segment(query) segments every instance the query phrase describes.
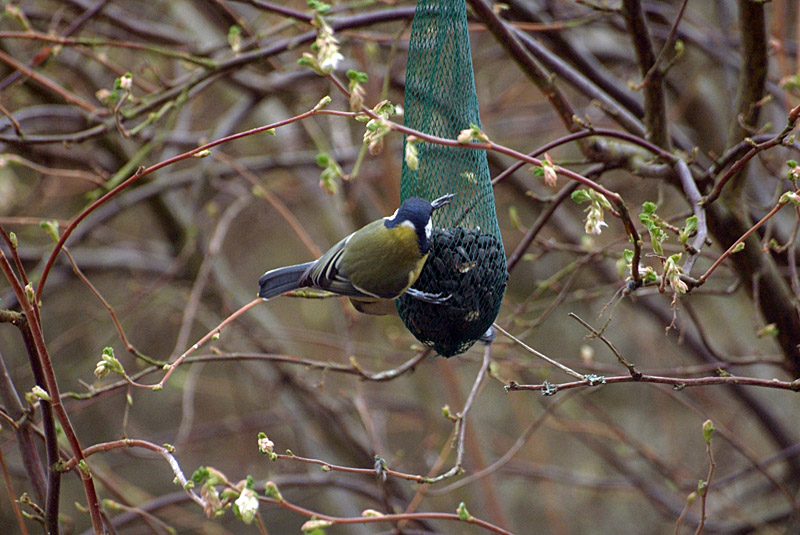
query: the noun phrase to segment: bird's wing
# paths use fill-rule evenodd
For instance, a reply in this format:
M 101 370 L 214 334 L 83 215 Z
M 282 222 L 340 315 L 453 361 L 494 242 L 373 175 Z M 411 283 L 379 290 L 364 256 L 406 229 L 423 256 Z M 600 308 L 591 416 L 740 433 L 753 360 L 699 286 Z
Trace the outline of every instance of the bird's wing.
M 351 283 L 347 274 L 341 271 L 341 259 L 344 252 L 345 246 L 352 236 L 352 234 L 343 239 L 332 247 L 321 257 L 308 268 L 300 280 L 301 286 L 308 286 L 328 291 L 347 297 L 375 297 L 358 289 Z

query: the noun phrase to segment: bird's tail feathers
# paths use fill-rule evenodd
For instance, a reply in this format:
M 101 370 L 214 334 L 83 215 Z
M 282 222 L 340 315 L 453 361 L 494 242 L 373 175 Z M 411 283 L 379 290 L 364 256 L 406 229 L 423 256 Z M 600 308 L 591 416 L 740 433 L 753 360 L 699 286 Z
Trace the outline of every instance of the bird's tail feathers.
M 268 299 L 300 287 L 299 281 L 314 262 L 308 262 L 308 263 L 278 268 L 267 272 L 259 278 L 259 284 L 260 288 L 258 296 L 264 299 Z

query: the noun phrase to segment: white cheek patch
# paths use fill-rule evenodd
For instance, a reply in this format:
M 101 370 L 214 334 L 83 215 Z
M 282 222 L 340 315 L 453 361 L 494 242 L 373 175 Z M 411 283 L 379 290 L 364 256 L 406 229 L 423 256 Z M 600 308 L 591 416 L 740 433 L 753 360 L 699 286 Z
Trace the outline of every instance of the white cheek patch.
M 426 238 L 430 240 L 433 226 L 432 219 L 429 219 L 425 226 L 425 232 Z
M 384 217 L 383 219 L 388 221 L 392 220 L 397 216 L 399 209 L 399 208 L 390 216 Z

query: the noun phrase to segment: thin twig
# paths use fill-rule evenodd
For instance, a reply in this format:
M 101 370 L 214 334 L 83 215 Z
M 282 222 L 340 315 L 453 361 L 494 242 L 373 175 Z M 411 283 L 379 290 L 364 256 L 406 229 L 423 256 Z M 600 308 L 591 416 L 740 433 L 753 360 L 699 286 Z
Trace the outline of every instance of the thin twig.
M 520 345 L 529 352 L 536 356 L 557 367 L 569 375 L 583 381 L 585 377 L 585 375 L 579 373 L 539 352 L 512 335 L 501 327 L 496 323 L 492 324 L 497 330 L 510 339 Z
M 58 94 L 67 102 L 75 105 L 92 114 L 100 116 L 104 115 L 104 110 L 95 106 L 91 103 L 83 98 L 66 89 L 61 85 L 51 80 L 38 72 L 23 64 L 11 56 L 0 50 L 0 61 L 21 72 L 44 87 Z
M 734 254 L 734 250 L 759 228 L 778 212 L 786 203 L 779 202 L 758 222 L 751 227 L 724 252 L 708 269 L 705 273 L 699 277 L 696 281 L 692 282 L 692 286 L 697 286 L 702 285 L 718 266 L 727 258 L 732 254 Z
M 466 417 L 476 398 L 479 390 L 485 378 L 491 362 L 491 344 L 486 344 L 484 351 L 484 355 L 481 367 L 476 377 L 471 390 L 461 412 L 456 415 L 457 436 L 456 457 L 456 461 L 453 467 L 448 471 L 435 477 L 423 479 L 427 483 L 435 483 L 454 476 L 463 472 L 463 457 L 465 449 L 466 423 Z
M 109 314 L 122 341 L 126 348 L 131 354 L 149 364 L 159 366 L 163 366 L 164 363 L 151 358 L 141 352 L 132 345 L 128 339 L 113 307 L 107 301 L 81 270 L 74 258 L 65 245 L 63 250 L 71 265 L 74 273 L 89 289 L 101 303 Z
M 188 342 L 202 295 L 212 271 L 213 266 L 233 221 L 252 200 L 250 195 L 242 195 L 227 207 L 219 219 L 209 240 L 208 246 L 197 274 L 192 285 L 192 289 L 184 307 L 181 323 L 172 354 L 176 353 L 184 348 Z
M 701 513 L 699 522 L 694 535 L 700 535 L 703 530 L 707 516 L 706 512 L 708 491 L 710 487 L 713 474 L 716 465 L 713 456 L 711 444 L 711 440 L 707 440 L 706 445 L 706 451 L 709 463 L 709 468 L 706 479 L 702 484 L 701 501 Z
M 513 533 L 493 524 L 475 517 L 470 514 L 461 515 L 454 513 L 441 513 L 425 512 L 386 514 L 375 516 L 343 517 L 337 517 L 323 514 L 292 503 L 285 500 L 259 496 L 259 501 L 283 507 L 294 512 L 310 518 L 316 518 L 336 525 L 369 524 L 388 522 L 395 523 L 400 521 L 427 520 L 448 520 L 468 523 L 482 528 L 488 531 L 502 535 L 514 535 Z
M 532 157 L 536 157 L 549 151 L 557 147 L 571 142 L 580 139 L 588 137 L 609 137 L 629 142 L 649 151 L 668 162 L 677 162 L 677 158 L 673 155 L 639 136 L 626 132 L 605 128 L 591 128 L 582 131 L 571 133 L 560 138 L 553 140 L 529 153 L 528 156 Z M 492 181 L 492 185 L 498 184 L 527 163 L 523 161 L 517 161 L 495 177 Z M 636 159 L 631 157 L 627 159 L 632 163 Z M 614 160 L 619 161 L 619 156 L 615 155 Z M 591 175 L 593 173 L 583 172 L 587 175 Z M 636 167 L 631 170 L 636 173 Z
M 26 159 L 21 156 L 10 153 L 3 153 L 2 159 L 8 161 L 15 162 L 23 166 L 31 169 L 43 175 L 64 179 L 72 179 L 86 181 L 96 186 L 101 186 L 105 183 L 105 179 L 96 172 L 89 172 L 77 169 L 51 168 Z
M 610 341 L 605 337 L 603 333 L 596 330 L 585 321 L 574 313 L 571 311 L 568 315 L 577 321 L 592 333 L 592 336 L 598 338 L 605 343 L 615 356 L 619 362 L 629 370 L 629 372 L 634 379 L 641 377 L 641 373 L 635 369 L 635 365 L 627 361 Z
M 8 119 L 12 126 L 15 132 L 19 138 L 24 138 L 25 136 L 21 129 L 19 122 L 14 118 L 12 113 L 0 102 L 0 113 Z M 8 153 L 3 156 L 8 157 L 9 155 Z
M 276 194 L 272 193 L 265 184 L 251 171 L 241 163 L 220 151 L 216 151 L 213 156 L 217 159 L 227 164 L 238 173 L 253 186 L 255 195 L 267 201 L 281 216 L 289 225 L 304 245 L 311 253 L 314 258 L 318 258 L 322 256 L 323 252 L 313 240 L 297 217 Z
M 716 183 L 712 191 L 702 199 L 702 206 L 707 206 L 715 201 L 719 196 L 729 180 L 738 174 L 751 159 L 759 153 L 763 151 L 783 143 L 787 137 L 794 129 L 800 115 L 800 104 L 792 109 L 787 116 L 787 123 L 783 130 L 772 138 L 763 142 L 754 144 L 750 143 L 752 148 L 745 154 L 734 162 L 728 170 Z
M 673 48 L 678 27 L 684 15 L 688 2 L 688 0 L 683 0 L 683 1 L 675 20 L 665 41 L 664 44 L 650 69 L 643 78 L 638 86 L 642 87 L 648 84 L 652 78 L 656 70 L 661 69 L 662 62 L 668 50 Z
M 349 365 L 332 362 L 316 360 L 289 355 L 275 354 L 237 353 L 211 354 L 187 357 L 183 363 L 187 364 L 231 361 L 259 361 L 284 363 L 298 365 L 304 368 L 348 374 L 358 376 L 366 380 L 380 382 L 392 380 L 415 368 L 420 362 L 430 355 L 430 349 L 419 352 L 398 367 L 378 372 L 371 372 L 366 370 L 352 358 Z M 126 387 L 146 376 L 164 369 L 163 366 L 153 366 L 130 375 L 119 381 L 100 387 L 91 387 L 89 392 L 80 393 L 72 392 L 62 392 L 62 398 L 88 399 Z M 136 384 L 140 387 L 152 387 L 152 385 Z
M 532 421 L 515 442 L 503 455 L 490 465 L 482 469 L 444 487 L 431 490 L 427 493 L 434 496 L 444 495 L 492 474 L 496 472 L 510 461 L 528 441 L 533 435 L 546 421 L 549 416 L 560 406 L 578 392 L 574 391 L 567 394 L 550 404 L 548 404 L 544 411 L 539 417 Z
M 192 353 L 211 339 L 220 335 L 221 330 L 245 312 L 262 302 L 262 299 L 256 298 L 233 313 L 226 318 L 218 325 L 199 340 L 182 354 L 173 362 L 166 367 L 166 373 L 158 383 L 154 385 L 143 385 L 136 383 L 133 385 L 142 387 L 151 388 L 155 390 L 161 390 L 166 382 L 177 367 Z
M 732 385 L 755 386 L 800 392 L 800 380 L 795 380 L 791 382 L 774 379 L 764 379 L 736 376 L 721 376 L 694 378 L 655 376 L 655 375 L 642 374 L 638 379 L 629 375 L 621 376 L 604 377 L 603 384 L 625 383 L 632 382 L 667 384 L 679 390 L 689 387 L 720 385 Z M 528 390 L 552 392 L 595 385 L 597 383 L 588 379 L 573 382 L 556 384 L 520 384 L 512 382 L 506 388 L 510 391 Z
M 546 208 L 540 215 L 508 258 L 507 263 L 507 270 L 510 274 L 517 264 L 522 258 L 530 245 L 544 226 L 549 222 L 552 215 L 559 206 L 576 190 L 579 185 L 577 182 L 571 182 L 562 188 L 553 198 Z
M 36 301 L 40 300 L 48 276 L 54 264 L 56 257 L 76 227 L 91 213 L 114 197 L 120 192 L 144 177 L 160 169 L 181 161 L 194 157 L 199 153 L 204 154 L 215 146 L 238 139 L 273 130 L 280 127 L 306 118 L 319 113 L 319 110 L 312 109 L 296 116 L 269 124 L 233 134 L 210 142 L 147 167 L 139 170 L 95 201 L 74 218 L 62 234 L 48 258 L 42 271 L 40 279 L 36 289 Z
M 179 464 L 170 450 L 165 447 L 143 440 L 127 438 L 103 443 L 99 443 L 86 448 L 82 453 L 84 458 L 88 457 L 97 453 L 111 451 L 122 448 L 141 448 L 155 452 L 164 458 L 170 466 L 175 476 L 176 481 L 192 500 L 202 507 L 205 507 L 205 501 L 193 491 Z M 64 463 L 63 468 L 65 471 L 75 469 L 79 462 L 77 458 L 73 457 Z
M 367 475 L 375 475 L 376 471 L 375 468 L 358 468 L 334 464 L 318 459 L 310 458 L 296 455 L 293 453 L 289 452 L 285 454 L 275 454 L 275 460 L 289 460 L 309 464 L 318 465 L 325 471 L 336 471 L 340 472 Z M 382 473 L 392 477 L 413 481 L 420 483 L 426 482 L 425 476 L 400 472 L 384 466 L 382 469 Z
M 43 386 L 46 390 L 50 398 L 49 402 L 62 428 L 73 454 L 80 460 L 84 460 L 79 440 L 61 400 L 57 381 L 37 313 L 25 290 L 16 276 L 2 249 L 0 249 L 0 266 L 25 314 L 29 319 L 27 325 L 30 330 L 30 336 L 33 345 L 30 356 L 32 360 L 38 361 L 37 365 L 41 367 Z M 96 535 L 101 535 L 103 531 L 103 523 L 99 508 L 99 499 L 90 470 L 79 470 L 86 496 L 93 529 Z M 48 529 L 58 531 L 57 504 L 58 497 L 53 495 L 48 491 L 48 499 L 53 498 L 55 505 L 55 517 L 50 519 L 53 523 Z M 58 478 L 58 468 L 51 465 L 51 476 Z M 55 434 L 52 440 L 56 440 Z
M 341 371 L 354 372 L 363 378 L 372 381 L 386 381 L 391 380 L 413 369 L 422 361 L 430 355 L 432 351 L 429 347 L 424 350 L 418 352 L 416 355 L 397 367 L 379 372 L 372 373 L 365 370 L 357 363 L 355 357 L 350 357 L 350 368 L 345 368 Z
M 10 502 L 22 534 L 24 535 L 28 535 L 28 531 L 18 505 L 18 501 L 17 496 L 12 486 L 10 475 L 7 469 L 3 454 L 2 453 L 2 448 L 0 448 L 0 466 L 9 496 Z

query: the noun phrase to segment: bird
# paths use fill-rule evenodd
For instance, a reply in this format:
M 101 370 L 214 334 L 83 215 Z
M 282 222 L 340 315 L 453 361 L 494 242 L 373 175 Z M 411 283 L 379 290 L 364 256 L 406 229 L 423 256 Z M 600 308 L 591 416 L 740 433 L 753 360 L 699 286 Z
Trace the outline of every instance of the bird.
M 450 297 L 420 291 L 411 287 L 420 275 L 429 253 L 432 228 L 431 213 L 449 203 L 454 194 L 446 194 L 430 202 L 418 197 L 407 198 L 392 215 L 372 222 L 342 239 L 315 261 L 273 269 L 259 277 L 259 297 L 266 300 L 293 290 L 303 288 L 319 289 L 349 298 L 355 309 L 366 314 L 381 315 L 394 311 L 393 300 L 404 294 L 428 303 L 443 304 Z

